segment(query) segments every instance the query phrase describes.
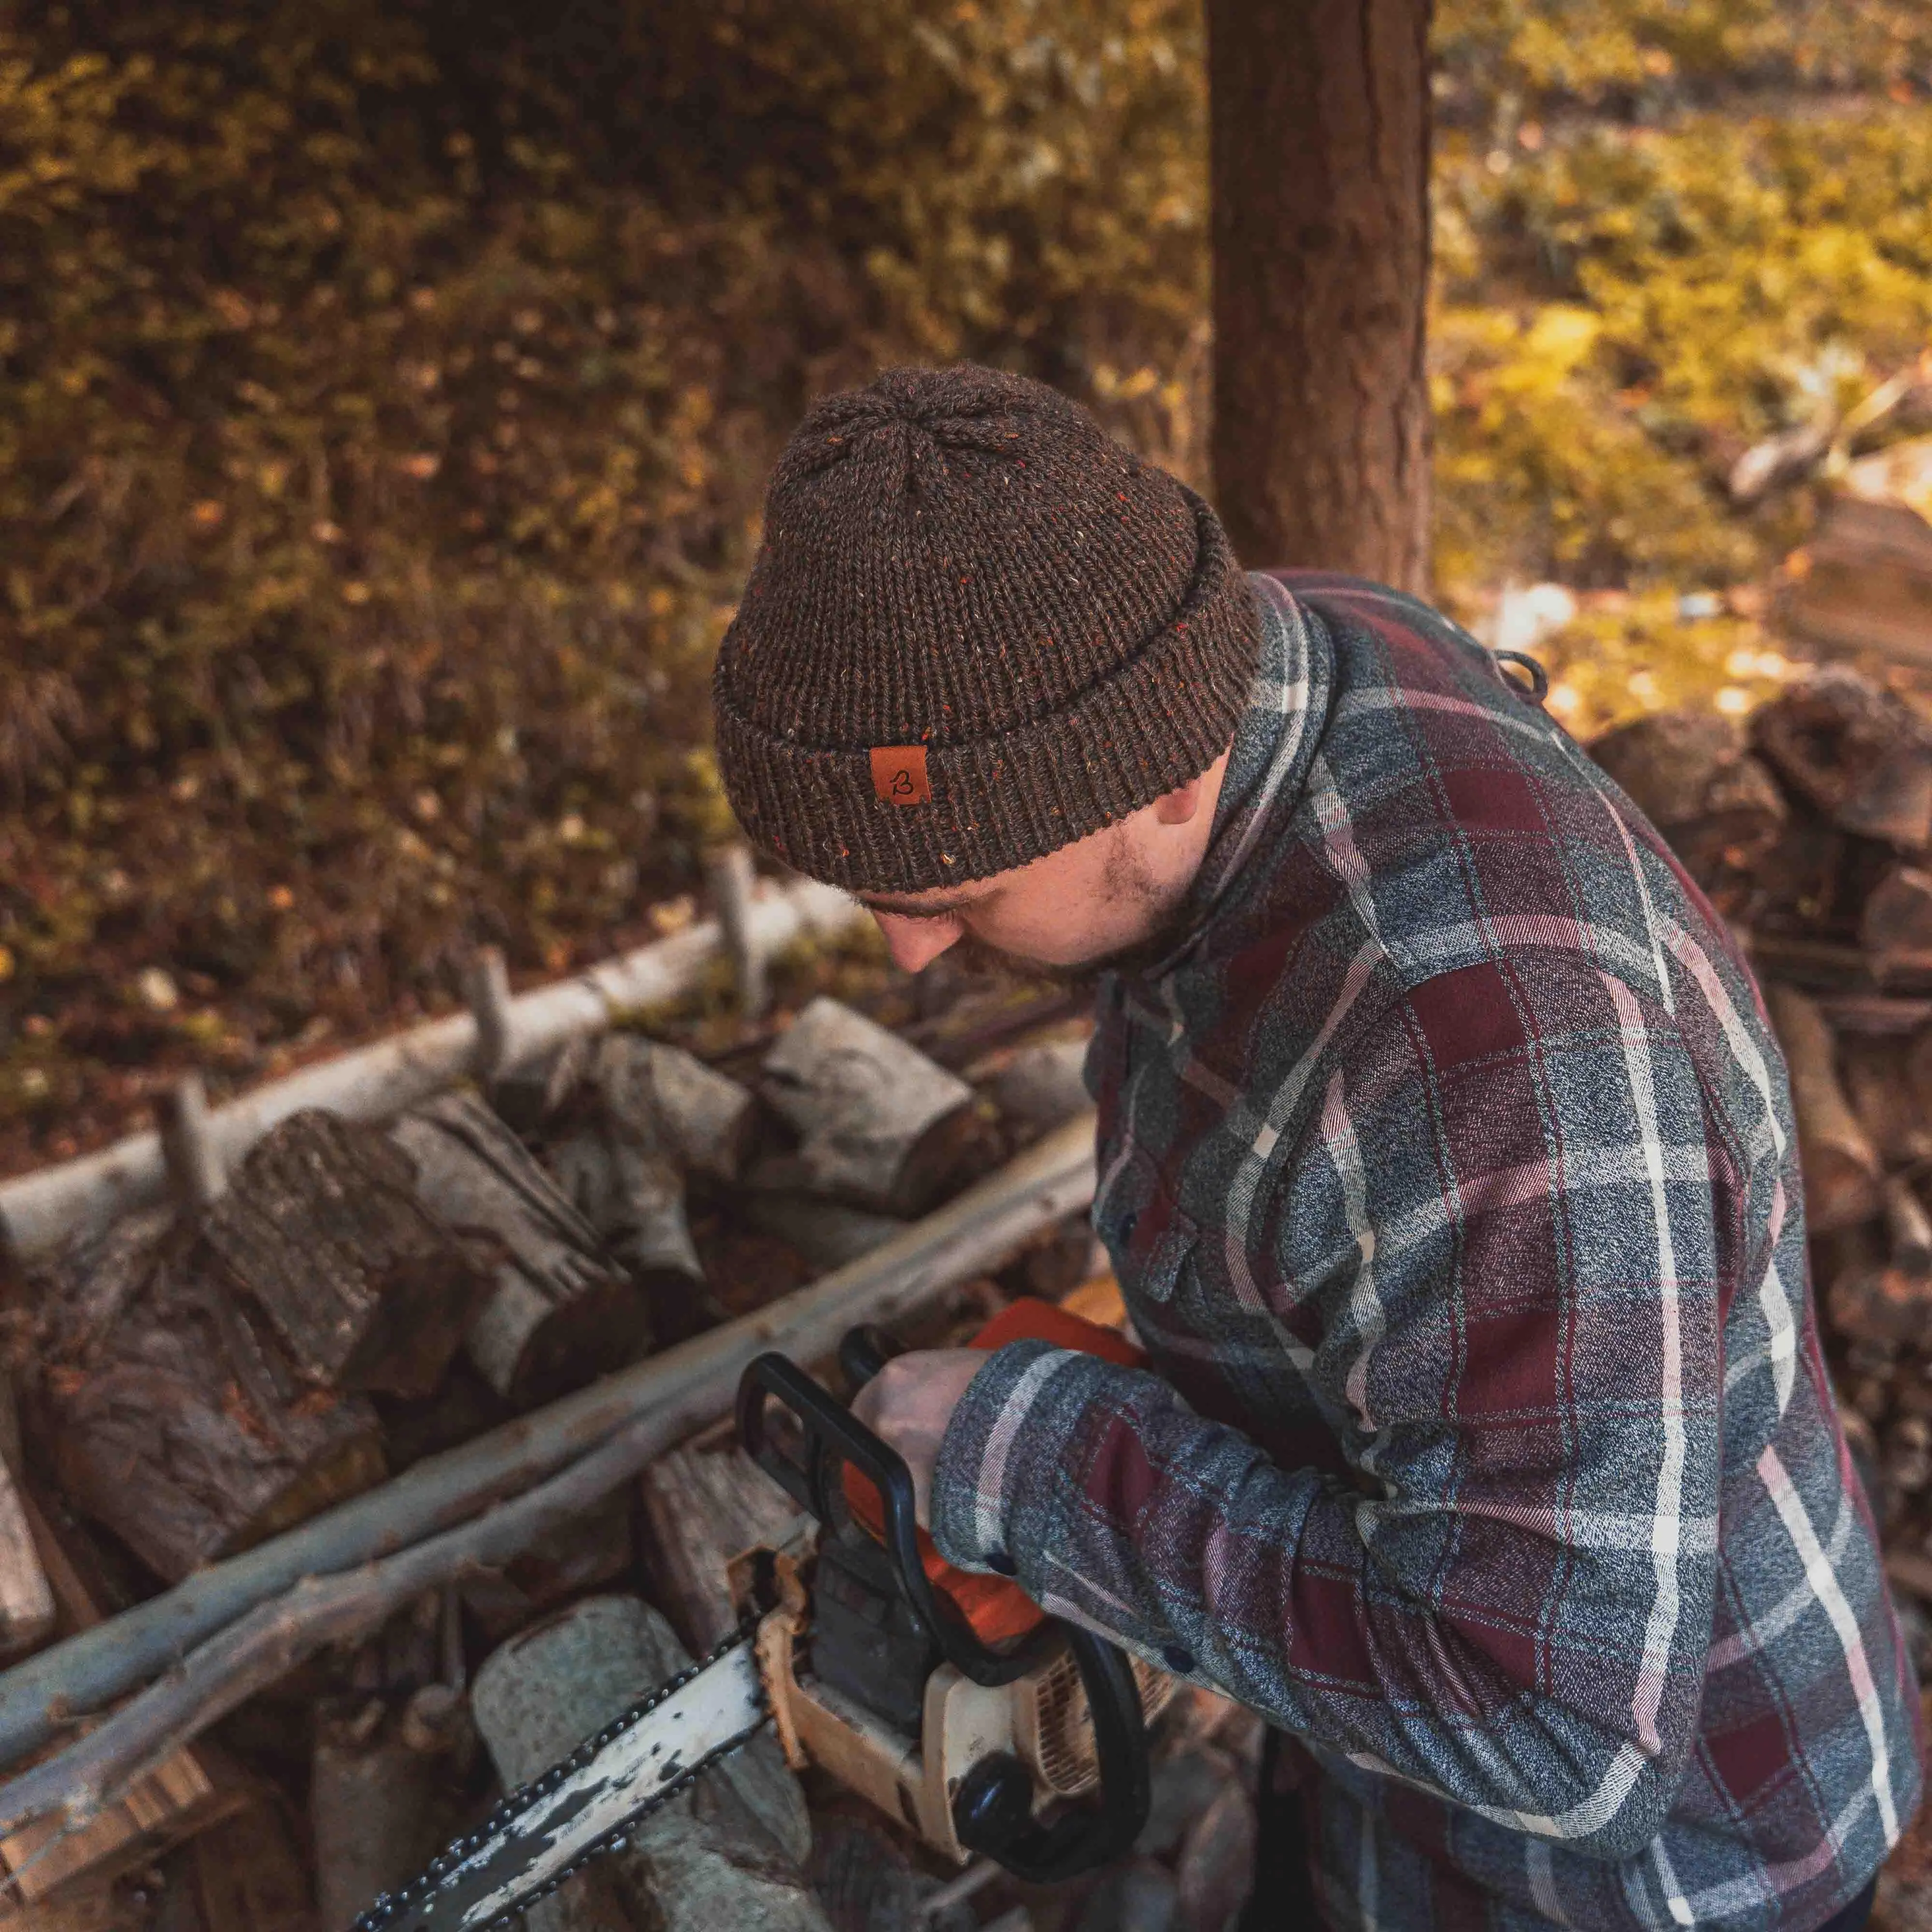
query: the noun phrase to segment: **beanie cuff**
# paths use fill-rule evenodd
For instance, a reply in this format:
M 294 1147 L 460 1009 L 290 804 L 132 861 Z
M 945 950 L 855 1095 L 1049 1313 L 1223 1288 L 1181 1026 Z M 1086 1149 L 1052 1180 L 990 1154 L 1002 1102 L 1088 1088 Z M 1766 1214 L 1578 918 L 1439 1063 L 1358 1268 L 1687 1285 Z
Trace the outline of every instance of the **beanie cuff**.
M 871 748 L 814 748 L 776 735 L 743 717 L 713 680 L 717 759 L 730 800 L 752 844 L 790 868 L 850 891 L 911 893 L 1011 871 L 1101 830 L 1202 773 L 1228 746 L 1248 699 L 1259 649 L 1260 617 L 1253 591 L 1211 508 L 1184 487 L 1197 528 L 1196 572 L 1179 609 L 1127 664 L 1054 713 L 992 737 L 963 742 L 925 742 L 928 798 L 910 806 L 886 802 L 874 786 Z

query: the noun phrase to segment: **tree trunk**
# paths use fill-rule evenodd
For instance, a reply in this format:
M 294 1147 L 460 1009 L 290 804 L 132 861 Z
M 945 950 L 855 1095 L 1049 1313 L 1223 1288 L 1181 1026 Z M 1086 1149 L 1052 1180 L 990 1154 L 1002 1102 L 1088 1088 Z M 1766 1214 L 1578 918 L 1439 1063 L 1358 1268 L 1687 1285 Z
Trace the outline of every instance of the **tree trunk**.
M 1215 359 L 1213 451 L 1216 504 L 1243 563 L 1255 568 L 1291 566 L 1346 571 L 1421 592 L 1429 581 L 1430 414 L 1424 353 L 1430 260 L 1428 0 L 1320 0 L 1293 7 L 1264 0 L 1209 0 Z

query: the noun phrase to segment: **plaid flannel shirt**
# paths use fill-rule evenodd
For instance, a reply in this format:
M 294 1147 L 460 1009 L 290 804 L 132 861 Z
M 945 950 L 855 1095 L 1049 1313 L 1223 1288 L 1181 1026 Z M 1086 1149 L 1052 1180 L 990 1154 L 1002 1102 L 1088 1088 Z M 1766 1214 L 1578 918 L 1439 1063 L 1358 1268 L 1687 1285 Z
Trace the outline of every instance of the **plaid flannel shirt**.
M 1816 1928 L 1864 1886 L 1919 1802 L 1918 1696 L 1820 1352 L 1786 1074 L 1751 977 L 1720 922 L 1640 813 L 1466 634 L 1413 598 L 1339 576 L 1255 575 L 1265 635 L 1250 707 L 1238 728 L 1185 944 L 1154 972 L 1104 980 L 1086 1076 L 1100 1107 L 1095 1215 L 1154 1370 L 1142 1372 L 1030 1342 L 999 1351 L 974 1380 L 944 1438 L 934 1492 L 937 1542 L 956 1564 L 1015 1575 L 1036 1600 L 1259 1712 L 1300 1742 L 1317 1892 L 1334 1928 Z

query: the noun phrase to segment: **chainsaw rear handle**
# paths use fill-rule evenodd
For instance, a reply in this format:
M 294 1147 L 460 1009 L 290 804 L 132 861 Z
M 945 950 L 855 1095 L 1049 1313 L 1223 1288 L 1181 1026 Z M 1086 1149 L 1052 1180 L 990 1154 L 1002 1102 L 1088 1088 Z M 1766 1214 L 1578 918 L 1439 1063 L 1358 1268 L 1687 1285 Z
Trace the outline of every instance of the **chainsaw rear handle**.
M 971 1682 L 989 1688 L 1009 1684 L 1035 1666 L 1051 1646 L 1051 1624 L 1044 1624 L 1010 1652 L 996 1651 L 982 1642 L 962 1617 L 932 1586 L 920 1556 L 913 1479 L 902 1458 L 827 1394 L 814 1379 L 783 1355 L 769 1352 L 754 1360 L 741 1378 L 736 1402 L 736 1430 L 746 1453 L 823 1525 L 838 1522 L 843 1497 L 834 1501 L 842 1466 L 848 1462 L 873 1482 L 882 1500 L 884 1540 L 892 1560 L 898 1587 L 915 1615 L 931 1633 L 943 1656 Z M 778 1400 L 802 1424 L 806 1438 L 803 1462 L 789 1458 L 770 1440 L 766 1426 L 767 1401 Z

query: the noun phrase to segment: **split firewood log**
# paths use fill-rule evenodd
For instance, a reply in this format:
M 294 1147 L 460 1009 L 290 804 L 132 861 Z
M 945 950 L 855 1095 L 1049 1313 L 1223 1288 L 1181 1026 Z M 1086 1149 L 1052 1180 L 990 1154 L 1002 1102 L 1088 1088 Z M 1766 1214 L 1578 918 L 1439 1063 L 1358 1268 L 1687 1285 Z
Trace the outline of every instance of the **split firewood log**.
M 657 1147 L 634 1143 L 606 1124 L 590 1126 L 552 1150 L 551 1165 L 559 1181 L 646 1308 L 651 1331 L 661 1342 L 676 1343 L 724 1318 L 724 1311 L 711 1292 L 689 1230 L 683 1175 L 672 1157 Z
M 665 1152 L 684 1170 L 725 1184 L 737 1181 L 758 1128 L 756 1100 L 750 1090 L 678 1048 L 631 1033 L 612 1033 L 599 1042 L 590 1058 L 589 1073 L 607 1116 L 626 1139 L 637 1145 Z
M 382 1480 L 386 1472 L 376 1416 L 364 1398 L 314 1386 L 262 1310 L 190 1227 L 164 1208 L 124 1218 L 98 1240 L 73 1249 L 40 1280 L 38 1351 L 55 1476 L 78 1509 L 112 1532 L 154 1573 L 172 1583 L 204 1563 L 243 1549 Z
M 489 1251 L 458 1237 L 424 1208 L 414 1168 L 380 1129 L 311 1108 L 284 1120 L 251 1149 L 228 1188 L 199 1217 L 202 1239 L 238 1289 L 264 1312 L 299 1374 L 317 1388 L 424 1396 L 432 1390 L 492 1290 Z
M 22 1468 L 21 1444 L 10 1372 L 0 1364 L 0 1657 L 14 1655 L 33 1648 L 52 1632 L 56 1613 L 53 1597 L 28 1517 L 17 1474 Z
M 493 1108 L 514 1132 L 526 1137 L 538 1137 L 566 1110 L 586 1080 L 597 1043 L 595 1036 L 577 1033 L 545 1051 L 518 1061 L 502 1072 L 489 1085 L 489 1098 Z
M 750 1188 L 738 1194 L 733 1203 L 740 1217 L 753 1228 L 787 1243 L 814 1268 L 829 1273 L 894 1238 L 911 1224 L 908 1221 L 859 1209 L 820 1196 L 799 1191 Z
M 1932 1127 L 1896 1040 L 1880 1036 L 1846 1034 L 1839 1036 L 1839 1058 L 1846 1093 L 1858 1121 L 1887 1166 L 1915 1166 L 1932 1160 Z
M 1912 866 L 1901 865 L 1890 868 L 1865 898 L 1860 920 L 1859 943 L 1871 957 L 1873 969 L 1881 980 L 1903 971 L 1932 970 L 1932 874 Z
M 809 1822 L 802 1795 L 774 1740 L 765 1733 L 719 1764 L 717 1774 L 664 1806 L 632 1832 L 630 1846 L 607 1858 L 526 1913 L 532 1932 L 716 1932 L 722 1927 L 758 1928 L 760 1932 L 831 1932 L 800 1869 L 810 1849 Z M 589 1598 L 497 1648 L 479 1670 L 472 1699 L 479 1730 L 506 1789 L 525 1782 L 692 1661 L 661 1616 L 633 1597 Z
M 1094 1104 L 1082 1078 L 1089 1041 L 1082 1037 L 1029 1044 L 1019 1048 L 990 1080 L 989 1096 L 1014 1144 L 1026 1145 Z
M 1852 1109 L 1837 1075 L 1834 1037 L 1814 1001 L 1787 984 L 1772 982 L 1764 988 L 1770 1016 L 1786 1058 L 1798 1130 L 1808 1223 L 1814 1232 L 1825 1232 L 1870 1218 L 1880 1210 L 1880 1164 L 1876 1151 Z
M 922 1214 L 958 1178 L 985 1134 L 970 1087 L 884 1028 L 831 998 L 812 1000 L 774 1046 L 764 1061 L 763 1090 L 768 1103 L 801 1137 L 796 1152 L 764 1166 L 760 1178 L 770 1185 L 796 1184 L 878 1213 L 905 1216 Z
M 639 1293 L 583 1214 L 490 1109 L 470 1094 L 453 1094 L 398 1118 L 388 1130 L 392 1141 L 413 1162 L 418 1198 L 442 1223 L 492 1238 L 495 1255 L 488 1296 L 464 1339 L 468 1358 L 492 1388 L 519 1408 L 541 1403 L 640 1357 L 650 1345 L 649 1312 Z
M 1756 749 L 1790 784 L 1842 828 L 1906 850 L 1920 850 L 1932 842 L 1932 732 L 1902 699 L 1845 666 L 1828 666 L 1754 714 L 1752 736 Z
M 796 1522 L 796 1507 L 774 1480 L 757 1468 L 728 1437 L 681 1446 L 648 1465 L 639 1478 L 642 1556 L 652 1600 L 668 1619 L 680 1640 L 697 1654 L 709 1650 L 732 1630 L 737 1621 L 726 1575 L 732 1560 L 761 1544 L 782 1542 Z
M 1651 715 L 1612 730 L 1592 742 L 1589 754 L 1650 820 L 1701 884 L 1712 888 L 1748 878 L 1777 842 L 1790 813 L 1771 772 L 1749 752 L 1742 726 L 1717 714 L 1672 712 Z

